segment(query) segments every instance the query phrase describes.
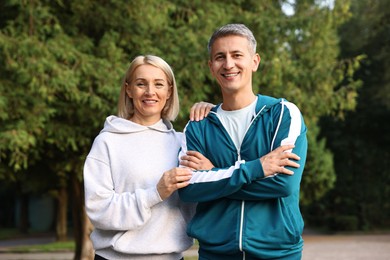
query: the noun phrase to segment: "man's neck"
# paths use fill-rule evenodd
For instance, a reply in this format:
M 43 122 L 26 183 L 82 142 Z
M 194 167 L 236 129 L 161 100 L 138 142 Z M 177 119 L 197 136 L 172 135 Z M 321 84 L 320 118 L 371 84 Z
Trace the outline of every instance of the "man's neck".
M 241 109 L 251 104 L 256 99 L 256 95 L 252 92 L 248 93 L 241 94 L 239 93 L 234 94 L 228 93 L 230 94 L 223 93 L 223 98 L 222 109 L 226 111 L 230 111 L 237 110 Z

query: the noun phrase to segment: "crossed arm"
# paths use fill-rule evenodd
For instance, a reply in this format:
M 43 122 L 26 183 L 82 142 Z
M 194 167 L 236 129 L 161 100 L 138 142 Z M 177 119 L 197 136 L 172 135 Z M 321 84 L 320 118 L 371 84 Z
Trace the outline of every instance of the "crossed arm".
M 178 168 L 174 168 L 164 173 L 157 185 L 157 189 L 160 195 L 163 200 L 170 196 L 175 191 L 182 188 L 187 187 L 192 176 L 192 170 L 210 170 L 214 168 L 214 166 L 207 158 L 197 151 L 187 151 L 186 155 L 181 157 L 180 165 L 185 167 Z M 293 175 L 295 172 L 286 167 L 299 168 L 300 166 L 296 161 L 300 161 L 300 157 L 294 153 L 288 151 L 293 149 L 295 145 L 284 145 L 259 158 L 265 177 L 271 176 L 277 174 Z M 190 120 L 198 121 L 203 119 L 210 111 L 214 105 L 206 102 L 198 102 L 192 107 L 190 113 Z M 242 191 L 242 195 L 246 195 L 252 191 L 250 189 L 246 191 Z M 240 196 L 239 192 L 236 196 Z
M 267 177 L 275 174 L 280 173 L 288 175 L 292 175 L 294 172 L 285 167 L 290 167 L 299 168 L 299 164 L 295 162 L 300 160 L 299 156 L 293 153 L 285 152 L 292 149 L 293 149 L 295 145 L 285 145 L 281 146 L 260 158 L 259 159 L 263 168 L 264 176 Z M 207 158 L 200 153 L 196 151 L 188 151 L 186 155 L 182 156 L 181 159 L 180 165 L 196 170 L 211 170 L 214 166 Z

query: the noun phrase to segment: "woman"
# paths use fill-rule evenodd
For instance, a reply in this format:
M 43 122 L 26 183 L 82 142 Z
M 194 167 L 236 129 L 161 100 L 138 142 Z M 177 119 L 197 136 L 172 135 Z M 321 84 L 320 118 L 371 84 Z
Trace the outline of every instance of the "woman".
M 87 213 L 95 228 L 91 235 L 95 251 L 95 259 L 181 259 L 183 251 L 191 247 L 193 240 L 186 235 L 186 223 L 192 215 L 193 205 L 181 203 L 175 190 L 187 186 L 192 172 L 187 168 L 178 168 L 177 157 L 181 141 L 181 133 L 176 133 L 170 122 L 176 118 L 179 110 L 179 100 L 174 75 L 169 65 L 159 57 L 148 55 L 137 57 L 132 61 L 123 81 L 118 104 L 118 116 L 108 116 L 103 129 L 96 138 L 85 163 L 84 174 L 86 207 Z M 209 161 L 200 154 L 195 154 L 201 164 L 211 166 Z M 204 107 L 200 106 L 203 112 Z

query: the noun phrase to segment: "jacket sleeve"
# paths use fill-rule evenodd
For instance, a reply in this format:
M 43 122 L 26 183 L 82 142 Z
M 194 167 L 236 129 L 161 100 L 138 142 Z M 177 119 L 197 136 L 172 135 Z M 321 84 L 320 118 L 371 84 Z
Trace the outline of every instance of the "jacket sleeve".
M 278 174 L 257 180 L 247 185 L 243 185 L 241 189 L 235 193 L 228 196 L 227 198 L 243 200 L 263 200 L 284 197 L 286 197 L 299 190 L 304 167 L 306 160 L 308 143 L 306 134 L 307 130 L 303 120 L 303 118 L 298 108 L 292 103 L 284 101 L 282 104 L 284 110 L 281 114 L 281 123 L 275 135 L 274 141 L 270 148 L 273 150 L 282 145 L 290 144 L 294 144 L 295 146 L 292 152 L 298 155 L 301 159 L 297 162 L 301 165 L 299 168 L 288 167 L 288 169 L 294 171 L 293 175 Z
M 234 165 L 227 168 L 214 168 L 208 171 L 193 171 L 192 177 L 188 186 L 179 190 L 179 194 L 181 199 L 186 202 L 202 202 L 209 201 L 228 196 L 240 190 L 241 187 L 245 184 L 250 184 L 251 182 L 264 176 L 260 161 L 259 159 L 247 162 L 243 160 L 237 161 Z M 185 136 L 182 143 L 181 150 L 179 154 L 179 158 L 187 152 L 187 148 L 191 146 L 191 150 L 196 150 L 203 154 L 205 153 L 202 143 L 202 133 L 200 132 L 189 123 L 184 130 Z
M 247 185 L 243 185 L 241 189 L 235 193 L 228 196 L 227 197 L 231 199 L 244 200 L 262 200 L 278 198 L 282 197 L 286 197 L 299 190 L 301 180 L 306 159 L 307 143 L 307 139 L 305 134 L 302 134 L 297 140 L 296 145 L 292 152 L 293 152 L 302 158 L 298 162 L 301 166 L 298 168 L 287 167 L 295 173 L 292 175 L 278 174 L 268 177 L 257 180 Z
M 259 168 L 261 168 L 260 161 L 258 160 L 249 162 L 241 161 L 237 161 L 234 166 L 222 169 L 218 167 L 208 171 L 194 171 L 192 177 L 188 186 L 179 190 L 180 197 L 183 201 L 190 202 L 202 202 L 209 201 L 228 196 L 240 190 L 244 184 L 249 184 L 260 177 L 260 173 Z

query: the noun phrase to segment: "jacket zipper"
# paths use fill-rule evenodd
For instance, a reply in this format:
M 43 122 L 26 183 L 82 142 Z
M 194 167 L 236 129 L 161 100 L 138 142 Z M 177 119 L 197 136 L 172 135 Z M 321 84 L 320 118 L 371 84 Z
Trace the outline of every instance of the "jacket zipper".
M 240 224 L 239 241 L 239 249 L 242 253 L 243 249 L 242 243 L 243 229 L 244 213 L 245 206 L 245 202 L 244 199 L 241 203 L 241 215 Z
M 243 227 L 245 208 L 245 200 L 242 200 L 241 205 L 240 225 L 239 240 L 239 249 L 242 253 L 243 251 L 243 259 L 245 259 L 245 253 L 243 250 Z M 256 118 L 257 118 L 264 109 L 266 106 L 265 104 L 255 116 L 254 116 L 245 132 L 244 137 L 245 139 L 245 136 Z M 237 148 L 238 161 L 239 160 L 241 160 L 240 149 L 241 148 Z

